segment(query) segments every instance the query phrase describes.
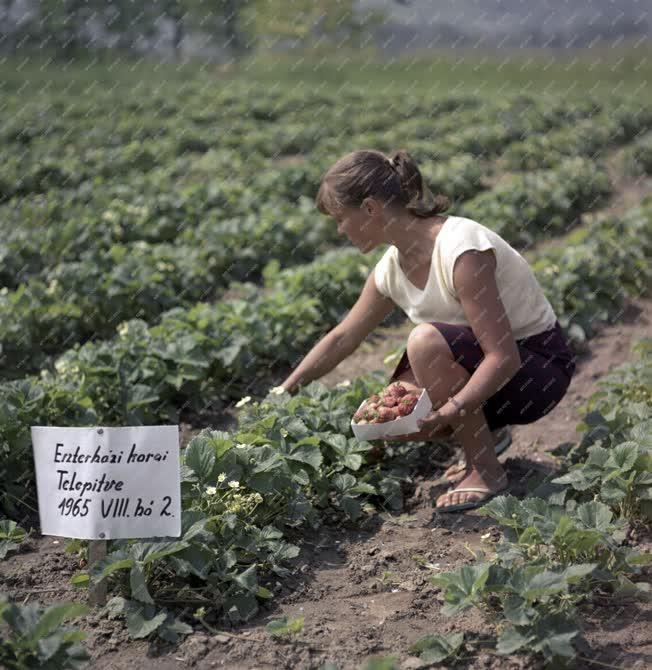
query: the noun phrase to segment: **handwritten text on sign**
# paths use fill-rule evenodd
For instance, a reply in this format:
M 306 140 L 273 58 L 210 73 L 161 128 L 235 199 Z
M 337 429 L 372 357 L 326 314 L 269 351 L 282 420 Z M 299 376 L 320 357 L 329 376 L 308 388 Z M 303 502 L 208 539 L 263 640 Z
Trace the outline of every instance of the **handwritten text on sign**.
M 178 537 L 181 532 L 179 437 L 177 425 L 123 427 L 31 427 L 37 483 L 38 501 L 42 534 L 87 539 L 143 538 L 169 536 Z

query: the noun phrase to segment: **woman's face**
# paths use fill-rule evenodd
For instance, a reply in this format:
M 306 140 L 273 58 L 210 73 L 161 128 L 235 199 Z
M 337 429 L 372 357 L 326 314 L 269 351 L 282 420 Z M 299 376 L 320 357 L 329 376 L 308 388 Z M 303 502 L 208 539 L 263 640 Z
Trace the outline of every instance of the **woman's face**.
M 370 251 L 382 242 L 381 234 L 383 220 L 378 207 L 368 203 L 364 203 L 360 208 L 346 207 L 334 215 L 340 235 L 346 235 L 350 241 L 364 253 Z

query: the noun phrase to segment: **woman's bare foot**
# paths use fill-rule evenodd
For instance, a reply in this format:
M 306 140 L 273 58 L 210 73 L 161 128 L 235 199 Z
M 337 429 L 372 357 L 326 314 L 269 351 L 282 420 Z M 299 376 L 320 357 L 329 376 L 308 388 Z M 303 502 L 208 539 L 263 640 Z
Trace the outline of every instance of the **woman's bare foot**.
M 507 487 L 507 476 L 501 466 L 500 469 L 494 472 L 489 472 L 483 469 L 482 472 L 475 468 L 471 468 L 467 475 L 459 484 L 456 488 L 471 487 L 485 488 L 493 492 L 501 491 Z M 444 506 L 455 505 L 470 502 L 481 501 L 489 495 L 478 491 L 471 491 L 457 492 L 455 488 L 439 496 L 436 501 L 436 508 Z
M 461 458 L 457 463 L 451 466 L 445 471 L 444 476 L 446 480 L 450 483 L 455 483 L 460 481 L 468 474 L 466 462 Z
M 459 482 L 465 478 L 470 472 L 464 459 L 460 459 L 457 463 L 448 468 L 443 475 L 448 482 L 453 484 Z M 504 436 L 506 428 L 500 428 L 491 432 L 494 439 L 495 446 Z

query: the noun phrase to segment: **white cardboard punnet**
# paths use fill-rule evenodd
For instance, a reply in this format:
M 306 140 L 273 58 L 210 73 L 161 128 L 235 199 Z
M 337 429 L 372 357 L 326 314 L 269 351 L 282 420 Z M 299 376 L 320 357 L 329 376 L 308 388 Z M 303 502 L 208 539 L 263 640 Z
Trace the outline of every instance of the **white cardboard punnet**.
M 417 425 L 417 421 L 427 415 L 432 408 L 432 404 L 428 395 L 424 388 L 412 412 L 409 414 L 388 422 L 367 424 L 358 424 L 351 421 L 351 424 L 354 436 L 360 440 L 368 440 L 381 439 L 385 437 L 411 433 L 420 431 Z M 360 405 L 356 411 L 360 410 L 367 400 L 365 400 Z

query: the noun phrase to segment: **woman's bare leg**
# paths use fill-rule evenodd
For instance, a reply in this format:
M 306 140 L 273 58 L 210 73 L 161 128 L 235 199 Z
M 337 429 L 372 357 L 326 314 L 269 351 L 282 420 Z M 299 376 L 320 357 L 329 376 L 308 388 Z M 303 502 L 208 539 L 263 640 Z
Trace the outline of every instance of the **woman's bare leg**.
M 468 475 L 469 471 L 468 467 L 464 459 L 460 459 L 459 461 L 451 466 L 445 471 L 444 476 L 449 483 L 456 483 L 464 479 Z M 500 428 L 493 431 L 491 431 L 494 442 L 494 449 L 504 435 L 505 428 Z
M 434 407 L 440 406 L 446 402 L 449 396 L 460 390 L 471 376 L 464 367 L 455 362 L 453 355 L 445 339 L 436 327 L 431 324 L 420 324 L 413 329 L 408 339 L 407 350 L 412 372 L 417 383 L 422 388 L 426 388 Z M 494 440 L 485 418 L 482 406 L 473 407 L 467 407 L 466 417 L 455 419 L 452 425 L 453 433 L 462 444 L 469 470 L 468 475 L 461 481 L 460 486 L 483 487 L 493 490 L 503 489 L 506 484 L 506 475 L 496 456 Z M 457 493 L 453 490 L 437 498 L 437 506 L 457 504 L 482 499 L 485 495 L 477 492 L 467 492 Z

